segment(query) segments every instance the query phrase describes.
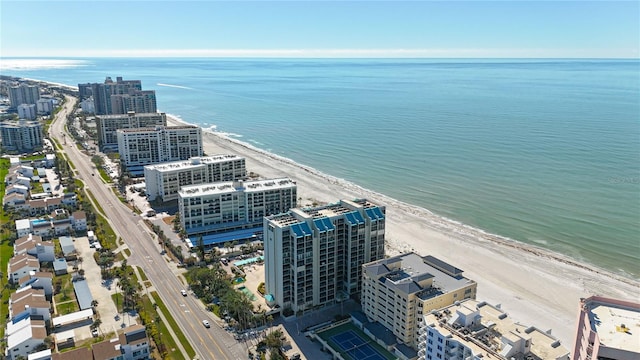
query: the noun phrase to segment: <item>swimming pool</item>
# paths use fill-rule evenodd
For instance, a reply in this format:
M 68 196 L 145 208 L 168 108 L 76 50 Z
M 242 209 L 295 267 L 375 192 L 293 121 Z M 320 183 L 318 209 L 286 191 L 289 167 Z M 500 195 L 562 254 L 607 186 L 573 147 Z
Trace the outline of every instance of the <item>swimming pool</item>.
M 251 291 L 244 286 L 242 286 L 238 288 L 238 290 L 244 293 L 251 301 L 255 301 L 257 298 Z
M 253 263 L 257 262 L 261 260 L 264 260 L 264 256 L 257 256 L 259 257 L 255 257 L 238 261 L 234 262 L 234 265 L 238 267 Z

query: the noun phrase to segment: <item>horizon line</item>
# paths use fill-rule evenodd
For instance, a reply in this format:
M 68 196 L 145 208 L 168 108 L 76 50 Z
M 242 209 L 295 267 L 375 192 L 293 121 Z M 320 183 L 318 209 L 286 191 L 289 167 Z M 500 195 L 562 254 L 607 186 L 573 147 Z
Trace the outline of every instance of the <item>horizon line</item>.
M 9 51 L 10 56 L 0 56 L 0 58 L 54 58 L 58 57 L 67 58 L 372 58 L 467 59 L 502 59 L 506 58 L 517 59 L 535 59 L 539 58 L 548 59 L 582 59 L 586 58 L 599 59 L 640 59 L 640 50 L 636 48 L 600 49 L 589 48 L 585 49 L 525 48 L 438 48 L 428 49 L 424 48 L 404 49 L 400 48 L 390 49 L 376 49 L 371 49 L 125 49 L 103 50 L 97 49 L 87 50 L 67 49 L 53 50 L 47 54 L 41 50 L 23 49 L 21 54 L 16 50 L 14 55 Z

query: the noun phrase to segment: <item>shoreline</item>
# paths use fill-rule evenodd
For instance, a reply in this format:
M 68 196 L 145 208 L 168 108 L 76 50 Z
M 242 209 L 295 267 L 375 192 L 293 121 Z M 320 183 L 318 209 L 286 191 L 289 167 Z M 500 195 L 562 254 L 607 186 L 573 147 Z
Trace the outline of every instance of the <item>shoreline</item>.
M 285 157 L 268 152 L 226 134 L 188 122 L 180 117 L 167 113 L 168 125 L 187 124 L 198 126 L 203 130 L 203 148 L 208 155 L 232 153 L 245 157 L 248 169 L 264 177 L 289 176 L 298 183 L 298 196 L 303 199 L 297 206 L 304 206 L 310 201 L 333 203 L 337 200 L 364 197 L 387 207 L 386 249 L 389 256 L 411 251 L 424 255 L 433 255 L 464 270 L 466 277 L 478 283 L 478 299 L 494 304 L 502 304 L 505 310 L 517 321 L 544 329 L 552 329 L 554 335 L 560 339 L 565 347 L 571 348 L 580 298 L 595 295 L 607 296 L 635 301 L 640 297 L 640 282 L 624 276 L 540 247 L 486 232 L 454 220 L 439 216 L 424 208 L 406 203 L 367 189 L 343 179 L 329 175 Z M 34 79 L 28 79 L 56 86 L 65 85 Z
M 296 162 L 291 159 L 258 148 L 224 133 L 210 130 L 189 122 L 173 114 L 167 114 L 168 125 L 195 125 L 203 129 L 203 147 L 207 155 L 232 153 L 245 157 L 248 169 L 264 177 L 289 176 L 298 183 L 298 196 L 303 199 L 297 206 L 305 206 L 312 201 L 332 203 L 338 200 L 363 197 L 387 207 L 387 223 L 386 242 L 387 254 L 392 256 L 413 250 L 420 255 L 433 255 L 464 270 L 466 277 L 478 283 L 477 298 L 493 304 L 500 304 L 517 321 L 546 330 L 552 328 L 552 334 L 560 339 L 565 347 L 571 348 L 580 298 L 596 295 L 607 296 L 635 301 L 640 295 L 640 282 L 605 269 L 579 261 L 562 254 L 487 232 L 435 214 L 427 209 L 400 201 Z
M 363 187 L 347 180 L 324 173 L 314 168 L 297 162 L 289 158 L 278 155 L 256 147 L 253 145 L 234 138 L 225 133 L 214 131 L 196 124 L 187 122 L 173 114 L 166 113 L 167 119 L 177 125 L 191 125 L 200 127 L 203 132 L 203 141 L 206 133 L 216 137 L 223 141 L 231 142 L 244 148 L 248 151 L 258 153 L 272 159 L 298 168 L 323 179 L 330 183 L 364 194 L 369 194 L 368 198 L 376 198 L 383 199 L 384 205 L 390 204 L 403 210 L 412 212 L 416 216 L 424 217 L 431 221 L 431 228 L 436 231 L 447 231 L 466 238 L 467 241 L 486 240 L 501 245 L 532 253 L 538 256 L 545 257 L 590 271 L 632 285 L 640 285 L 638 281 L 631 278 L 597 266 L 577 260 L 566 255 L 531 244 L 526 243 L 486 231 L 443 216 L 438 215 L 425 208 L 398 200 L 387 195 Z

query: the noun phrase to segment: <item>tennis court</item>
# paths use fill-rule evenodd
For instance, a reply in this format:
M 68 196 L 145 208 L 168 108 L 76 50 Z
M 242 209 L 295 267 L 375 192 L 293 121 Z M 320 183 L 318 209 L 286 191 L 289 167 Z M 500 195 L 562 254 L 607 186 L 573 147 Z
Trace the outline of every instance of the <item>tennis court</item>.
M 376 350 L 373 346 L 368 343 L 372 340 L 365 340 L 359 336 L 354 331 L 350 330 L 333 336 L 330 339 L 352 358 L 360 360 L 386 360 L 386 358 Z
M 341 359 L 348 360 L 397 360 L 397 357 L 393 355 L 386 349 L 377 343 L 368 336 L 351 322 L 347 322 L 342 324 L 324 329 L 317 332 L 316 335 L 321 339 L 337 353 L 338 353 Z

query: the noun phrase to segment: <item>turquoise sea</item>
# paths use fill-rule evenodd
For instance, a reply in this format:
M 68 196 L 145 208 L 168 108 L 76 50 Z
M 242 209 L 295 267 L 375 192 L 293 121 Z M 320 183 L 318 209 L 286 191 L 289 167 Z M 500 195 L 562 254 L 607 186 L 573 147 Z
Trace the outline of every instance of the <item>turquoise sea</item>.
M 250 144 L 397 199 L 429 209 L 435 213 L 484 230 L 558 252 L 635 279 L 640 279 L 640 60 L 513 60 L 335 59 L 57 59 L 32 59 L 28 62 L 16 59 L 2 59 L 1 74 L 68 84 L 103 81 L 106 76 L 143 80 L 143 88 L 156 90 L 159 109 L 206 128 L 228 133 Z

